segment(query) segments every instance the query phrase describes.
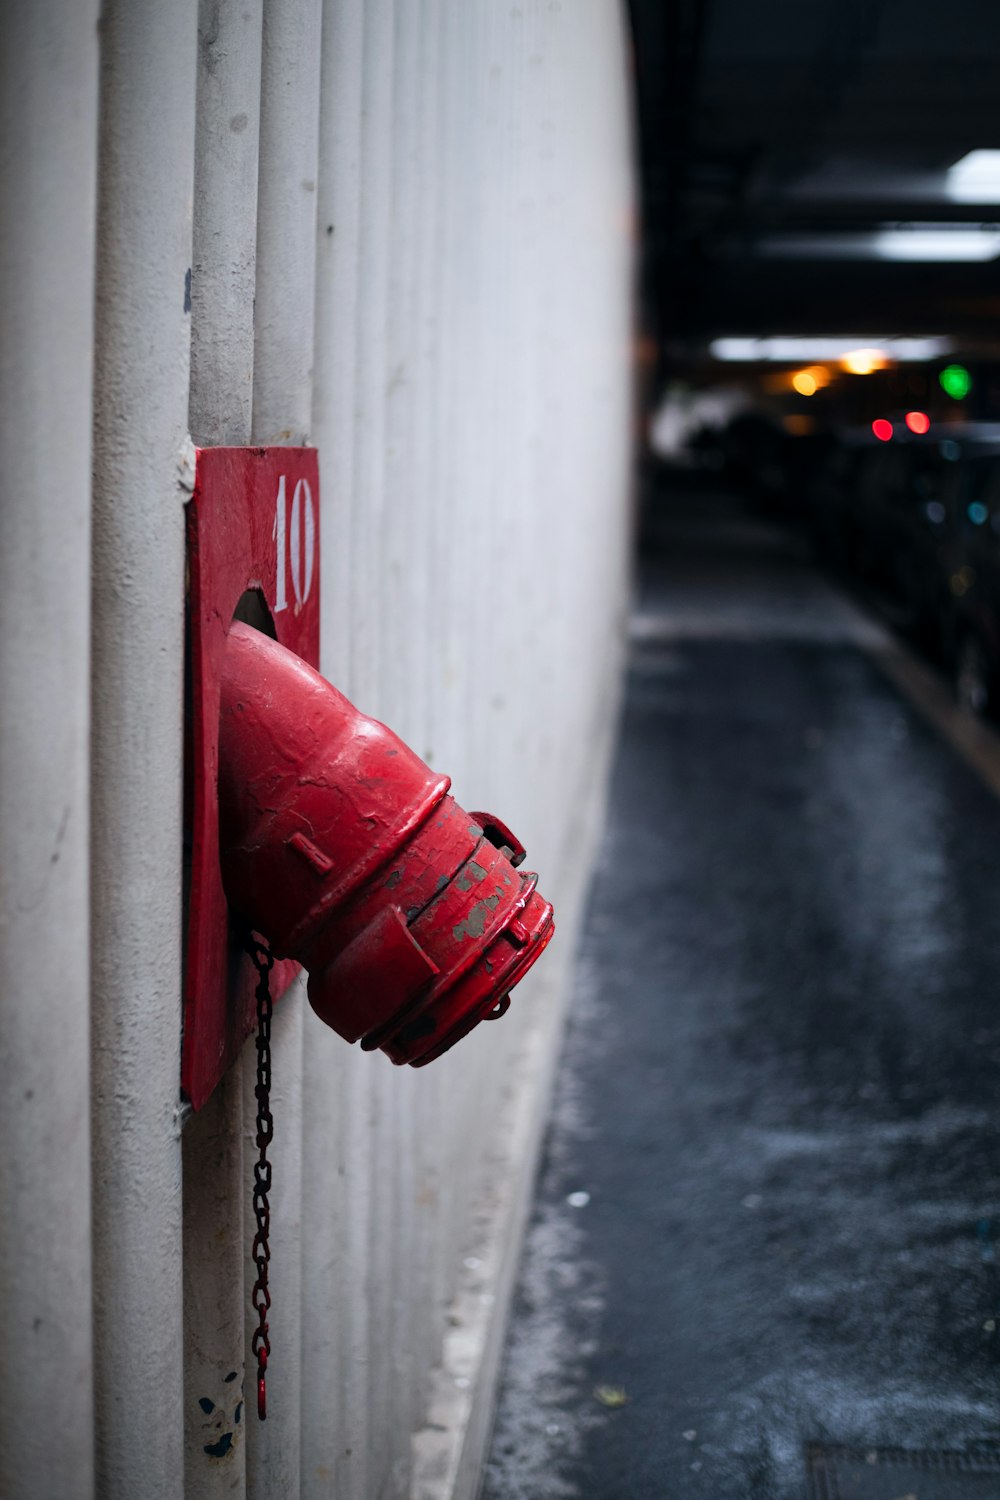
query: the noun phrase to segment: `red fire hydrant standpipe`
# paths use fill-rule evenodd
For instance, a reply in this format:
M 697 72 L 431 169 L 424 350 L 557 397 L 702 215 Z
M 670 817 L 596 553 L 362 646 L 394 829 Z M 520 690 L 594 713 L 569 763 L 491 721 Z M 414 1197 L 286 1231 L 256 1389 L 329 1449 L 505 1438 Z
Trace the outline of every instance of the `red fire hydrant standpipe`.
M 314 1011 L 348 1041 L 383 1050 L 395 1063 L 422 1066 L 440 1056 L 481 1021 L 504 1014 L 510 990 L 534 964 L 554 933 L 552 907 L 536 891 L 536 876 L 518 871 L 525 852 L 507 828 L 491 815 L 464 812 L 449 795 L 450 779 L 436 774 L 389 729 L 359 712 L 343 695 L 296 655 L 249 625 L 231 625 L 222 669 L 219 744 L 220 855 L 225 892 L 231 907 L 270 943 L 277 956 L 298 959 L 309 972 L 308 995 Z
M 510 990 L 538 957 L 553 934 L 552 909 L 535 890 L 535 876 L 518 873 L 524 850 L 497 818 L 462 811 L 448 794 L 449 779 L 436 775 L 388 729 L 362 715 L 309 665 L 319 660 L 319 470 L 315 449 L 277 447 L 198 449 L 187 512 L 189 652 L 185 780 L 187 909 L 181 1085 L 194 1110 L 202 1108 L 257 1026 L 257 1107 L 253 1205 L 257 1230 L 250 1253 L 257 1272 L 250 1300 L 257 1320 L 250 1347 L 257 1364 L 257 1415 L 266 1417 L 269 1289 L 271 1019 L 273 1006 L 304 964 L 313 1009 L 344 1037 L 419 1067 L 440 1055 L 476 1025 L 505 1011 Z

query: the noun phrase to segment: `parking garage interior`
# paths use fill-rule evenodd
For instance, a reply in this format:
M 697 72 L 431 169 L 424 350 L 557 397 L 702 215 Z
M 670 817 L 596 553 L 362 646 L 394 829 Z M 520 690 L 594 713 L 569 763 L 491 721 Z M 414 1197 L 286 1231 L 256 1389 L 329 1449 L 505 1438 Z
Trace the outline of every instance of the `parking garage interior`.
M 1000 11 L 978 0 L 121 0 L 10 0 L 0 49 L 3 541 L 0 551 L 0 1263 L 0 1497 L 57 1500 L 996 1500 L 1000 1494 L 997 921 L 1000 820 L 1000 107 Z M 293 657 L 220 720 L 246 639 Z M 425 1067 L 392 1067 L 395 1025 Z M 336 704 L 344 734 L 313 716 L 319 699 Z
M 626 701 L 603 842 L 577 965 L 574 999 L 521 1272 L 484 1492 L 488 1500 L 588 1497 L 606 1500 L 983 1500 L 1000 1495 L 998 1069 L 1000 702 L 1000 12 L 989 4 L 891 0 L 631 1 L 641 215 L 636 365 L 641 421 L 637 584 L 630 621 Z

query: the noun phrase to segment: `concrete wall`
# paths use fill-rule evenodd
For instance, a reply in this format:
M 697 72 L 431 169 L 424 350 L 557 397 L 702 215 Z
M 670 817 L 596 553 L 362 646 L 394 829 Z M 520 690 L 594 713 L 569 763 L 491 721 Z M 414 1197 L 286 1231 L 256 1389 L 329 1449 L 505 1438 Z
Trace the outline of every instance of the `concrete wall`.
M 4 147 L 4 227 L 0 237 L 0 281 L 4 310 L 0 355 L 0 439 L 3 451 L 0 562 L 0 1045 L 3 1147 L 0 1151 L 0 1326 L 11 1364 L 0 1384 L 0 1495 L 89 1494 L 92 1486 L 93 1355 L 91 1325 L 88 955 L 90 497 L 93 295 L 98 89 L 96 3 L 41 2 L 5 8 L 0 64 L 0 125 Z
M 90 6 L 11 0 L 3 117 L 20 132 L 5 162 L 7 201 L 28 205 L 7 227 L 0 264 L 7 313 L 2 361 L 7 525 L 0 560 L 4 713 L 0 718 L 0 917 L 5 1055 L 18 1085 L 1 1091 L 6 1276 L 0 1283 L 9 1372 L 0 1389 L 0 1493 L 130 1500 L 156 1496 L 473 1497 L 508 1300 L 615 712 L 626 573 L 632 200 L 626 37 L 614 0 L 496 4 L 482 0 L 105 0 L 99 37 Z M 276 1013 L 272 1344 L 268 1423 L 236 1411 L 245 1358 L 252 1064 L 241 1060 L 205 1111 L 185 1124 L 178 1095 L 182 818 L 183 512 L 191 481 L 189 432 L 200 442 L 314 442 L 321 453 L 324 671 L 452 777 L 460 801 L 497 810 L 520 834 L 556 908 L 560 935 L 499 1026 L 483 1027 L 429 1070 L 397 1070 L 322 1029 L 295 988 Z

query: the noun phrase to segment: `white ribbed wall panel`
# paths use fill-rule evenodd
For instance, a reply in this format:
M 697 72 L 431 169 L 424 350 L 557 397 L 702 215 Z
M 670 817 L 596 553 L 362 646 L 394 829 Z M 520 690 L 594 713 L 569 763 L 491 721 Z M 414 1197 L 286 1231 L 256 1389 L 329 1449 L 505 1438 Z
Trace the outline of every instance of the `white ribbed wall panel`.
M 88 399 L 89 322 L 79 314 L 79 288 L 96 290 L 95 441 L 90 875 L 84 794 L 58 874 L 66 889 L 65 941 L 85 949 L 91 909 L 92 1267 L 87 1256 L 86 1130 L 58 1166 L 66 1180 L 76 1325 L 65 1324 L 78 1387 L 25 1339 L 13 1353 L 31 1400 L 52 1380 L 76 1454 L 92 1422 L 101 1496 L 434 1500 L 474 1496 L 614 721 L 628 565 L 632 177 L 627 42 L 617 0 L 236 0 L 106 1 L 101 45 L 101 136 L 93 62 L 82 39 L 73 130 L 39 138 L 39 168 L 75 180 L 58 213 L 17 224 L 23 255 L 63 254 L 60 234 L 90 246 L 59 285 L 76 310 L 61 335 L 77 404 Z M 321 458 L 322 670 L 367 712 L 387 721 L 452 780 L 464 807 L 494 810 L 518 832 L 557 912 L 559 937 L 498 1026 L 483 1026 L 428 1070 L 404 1070 L 348 1047 L 311 1014 L 300 985 L 280 1002 L 275 1018 L 270 1419 L 255 1423 L 246 1303 L 253 1123 L 252 1043 L 204 1113 L 182 1126 L 176 1088 L 180 1025 L 183 502 L 191 477 L 184 414 L 196 443 L 314 442 Z M 23 688 L 42 716 L 73 708 L 61 754 L 69 786 L 86 783 L 85 547 L 58 551 L 58 588 L 82 619 L 79 637 L 50 693 Z M 60 1130 L 85 1095 L 83 995 L 52 1056 L 52 1070 L 83 1069 L 61 1096 Z M 1 831 L 40 801 L 38 767 L 0 755 Z M 77 496 L 88 444 L 77 431 L 48 454 Z M 53 1450 L 34 1448 L 23 1492 L 60 1494 Z M 14 1176 L 17 1209 L 31 1227 L 53 1195 Z M 21 66 L 40 101 L 51 55 L 33 42 Z M 5 647 L 4 675 L 17 702 L 18 667 Z M 87 1292 L 96 1302 L 92 1383 Z M 96 236 L 87 188 L 100 180 Z M 72 27 L 86 32 L 88 8 L 74 8 Z
M 0 1495 L 79 1496 L 93 1495 L 93 1385 L 88 995 L 90 493 L 94 254 L 98 99 L 97 4 L 90 0 L 61 17 L 59 0 L 21 0 L 4 5 L 0 81 L 5 213 L 0 245 L 0 285 L 4 306 L 0 361 L 0 439 L 3 449 L 0 562 L 0 1018 L 5 1086 L 0 1096 L 2 1236 L 0 1314 L 7 1364 L 0 1390 Z
M 199 8 L 191 310 L 191 366 L 189 420 L 193 440 L 200 445 L 248 443 L 253 405 L 262 37 L 262 0 L 200 0 Z M 184 1222 L 185 1486 L 186 1500 L 210 1500 L 243 1489 L 246 1476 L 246 1447 L 237 1441 L 223 1465 L 210 1451 L 219 1438 L 220 1412 L 227 1427 L 242 1397 L 247 1283 L 244 1274 L 244 1059 L 240 1059 L 198 1117 L 188 1122 L 183 1137 Z M 215 1247 L 211 1258 L 203 1253 L 207 1242 Z
M 181 1129 L 177 1085 L 180 972 L 182 957 L 182 819 L 184 588 L 184 506 L 194 478 L 187 432 L 190 349 L 190 290 L 197 38 L 195 0 L 104 0 L 100 26 L 101 83 L 96 260 L 92 541 L 91 942 L 92 1133 L 96 1492 L 102 1500 L 171 1499 L 182 1489 L 183 1443 Z M 136 1412 L 156 1413 L 137 1444 L 131 1416 Z

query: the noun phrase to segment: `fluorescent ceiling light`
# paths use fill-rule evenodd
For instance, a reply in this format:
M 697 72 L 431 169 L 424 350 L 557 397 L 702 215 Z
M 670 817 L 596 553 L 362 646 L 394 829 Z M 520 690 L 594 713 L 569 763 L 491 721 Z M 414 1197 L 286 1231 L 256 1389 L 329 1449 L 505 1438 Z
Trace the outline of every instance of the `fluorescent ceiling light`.
M 878 260 L 897 262 L 985 262 L 1000 256 L 1000 226 L 960 224 L 952 226 L 914 224 L 891 227 L 867 232 L 842 232 L 765 236 L 755 242 L 755 250 L 764 257 L 788 259 Z
M 881 231 L 874 237 L 876 258 L 892 261 L 927 262 L 982 262 L 991 260 L 1000 255 L 1000 227 L 976 226 L 957 226 L 953 228 L 937 228 L 919 227 Z
M 948 170 L 945 180 L 945 194 L 951 201 L 963 203 L 1000 203 L 1000 150 L 988 149 L 977 149 L 966 154 Z
M 781 336 L 757 338 L 730 337 L 716 339 L 708 346 L 711 356 L 720 361 L 745 363 L 770 362 L 803 364 L 838 361 L 862 348 L 878 350 L 893 362 L 922 362 L 940 357 L 950 352 L 952 345 L 950 340 L 938 337 L 900 337 L 860 335 L 831 337 Z

